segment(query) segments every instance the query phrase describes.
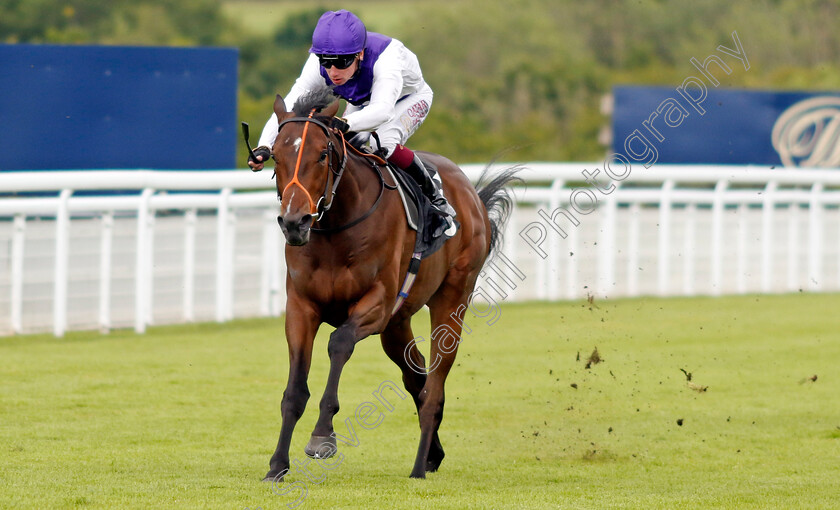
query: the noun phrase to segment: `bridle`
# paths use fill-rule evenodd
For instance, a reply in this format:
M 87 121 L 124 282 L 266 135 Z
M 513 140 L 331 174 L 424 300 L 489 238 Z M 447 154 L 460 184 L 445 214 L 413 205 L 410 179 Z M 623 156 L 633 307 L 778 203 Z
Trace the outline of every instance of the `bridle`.
M 346 168 L 348 157 L 348 144 L 342 132 L 338 134 L 343 150 L 341 154 L 341 161 L 337 170 L 333 168 L 333 154 L 339 154 L 337 147 L 333 142 L 332 131 L 327 125 L 314 117 L 317 110 L 313 109 L 307 117 L 293 117 L 285 119 L 278 124 L 278 135 L 283 126 L 290 123 L 305 123 L 302 135 L 292 180 L 286 185 L 280 195 L 280 199 L 291 186 L 295 185 L 304 191 L 310 205 L 310 213 L 313 217 L 313 223 L 320 221 L 333 204 L 338 186 Z M 303 186 L 298 177 L 308 130 L 312 123 L 323 131 L 327 138 L 327 166 L 330 171 L 330 175 L 325 184 L 324 190 L 316 203 L 307 189 Z M 347 229 L 360 223 L 369 217 L 379 205 L 386 187 L 391 188 L 387 186 L 377 163 L 385 164 L 383 160 L 370 154 L 363 154 L 350 145 L 354 152 L 366 157 L 368 162 L 372 158 L 371 166 L 375 169 L 380 181 L 380 192 L 375 202 L 367 212 L 354 220 L 339 227 L 325 228 L 319 228 L 311 227 L 311 231 L 317 233 L 332 233 Z M 283 222 L 278 215 L 278 223 Z
M 326 124 L 313 117 L 316 112 L 313 108 L 308 117 L 294 117 L 283 120 L 278 126 L 278 135 L 283 126 L 290 123 L 304 122 L 305 123 L 292 180 L 286 185 L 280 195 L 281 200 L 289 188 L 296 184 L 303 191 L 310 204 L 310 213 L 313 217 L 313 222 L 320 220 L 332 205 L 337 188 L 347 163 L 347 156 L 346 143 L 342 137 L 344 149 L 340 165 L 337 171 L 333 169 L 333 154 L 338 152 L 333 142 L 330 129 Z M 327 166 L 330 171 L 330 175 L 325 184 L 325 189 L 316 204 L 308 190 L 303 186 L 298 177 L 305 145 L 307 134 L 310 124 L 314 124 L 323 130 L 327 138 Z M 330 180 L 333 180 L 332 189 L 330 189 Z M 329 194 L 329 203 L 325 202 Z

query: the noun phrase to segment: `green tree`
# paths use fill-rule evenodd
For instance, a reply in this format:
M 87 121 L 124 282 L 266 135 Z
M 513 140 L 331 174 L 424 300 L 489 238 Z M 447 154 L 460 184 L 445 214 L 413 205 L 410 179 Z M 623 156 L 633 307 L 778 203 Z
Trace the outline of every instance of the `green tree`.
M 219 1 L 213 0 L 181 0 L 177 2 L 158 0 L 131 1 L 125 0 L 4 0 L 0 5 L 0 41 L 11 43 L 83 43 L 157 45 L 215 45 L 224 39 L 226 31 L 230 29 L 221 12 Z
M 737 32 L 750 61 L 750 70 L 720 77 L 723 86 L 771 89 L 840 90 L 840 0 L 695 0 L 591 0 L 583 3 L 569 0 L 509 0 L 489 3 L 485 0 L 425 1 L 349 0 L 344 7 L 357 12 L 374 32 L 379 28 L 404 42 L 418 55 L 426 78 L 436 92 L 431 114 L 411 142 L 412 147 L 439 152 L 460 162 L 485 161 L 499 154 L 505 160 L 598 160 L 606 149 L 597 142 L 597 132 L 610 121 L 599 109 L 602 97 L 618 84 L 677 85 L 694 70 L 688 59 L 703 59 L 721 45 L 732 47 L 732 31 Z M 255 31 L 251 26 L 234 25 L 222 15 L 221 0 L 183 0 L 176 3 L 159 0 L 0 0 L 0 42 L 237 46 L 240 51 L 240 116 L 259 130 L 271 111 L 274 94 L 287 92 L 304 63 L 318 17 L 333 6 L 280 0 L 271 4 L 285 13 L 275 29 Z M 244 144 L 240 144 L 240 161 L 244 161 Z M 258 15 L 252 23 L 266 23 Z

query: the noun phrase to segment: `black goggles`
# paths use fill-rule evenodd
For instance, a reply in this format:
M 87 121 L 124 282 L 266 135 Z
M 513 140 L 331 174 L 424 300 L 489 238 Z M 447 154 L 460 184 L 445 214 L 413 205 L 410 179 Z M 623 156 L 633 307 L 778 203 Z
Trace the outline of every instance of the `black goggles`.
M 320 65 L 326 69 L 334 66 L 338 69 L 345 69 L 351 66 L 358 56 L 358 54 L 340 55 L 335 55 L 317 54 Z

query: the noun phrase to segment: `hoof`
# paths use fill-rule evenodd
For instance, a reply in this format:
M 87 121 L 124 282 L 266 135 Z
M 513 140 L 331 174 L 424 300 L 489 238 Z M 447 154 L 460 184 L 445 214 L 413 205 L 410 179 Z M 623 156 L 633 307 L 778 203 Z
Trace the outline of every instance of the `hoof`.
M 412 472 L 410 475 L 410 478 L 419 479 L 425 479 L 425 471 L 421 472 L 422 473 L 417 473 L 413 471 Z
M 320 459 L 325 459 L 334 456 L 337 452 L 337 446 L 336 439 L 331 436 L 314 436 L 313 434 L 304 449 L 304 453 L 311 458 Z
M 288 470 L 284 470 L 279 472 L 275 472 L 269 471 L 261 481 L 269 483 L 278 483 L 284 481 L 284 476 Z
M 436 472 L 439 468 L 445 455 L 442 449 L 437 450 L 433 449 L 430 453 L 426 463 L 426 472 Z

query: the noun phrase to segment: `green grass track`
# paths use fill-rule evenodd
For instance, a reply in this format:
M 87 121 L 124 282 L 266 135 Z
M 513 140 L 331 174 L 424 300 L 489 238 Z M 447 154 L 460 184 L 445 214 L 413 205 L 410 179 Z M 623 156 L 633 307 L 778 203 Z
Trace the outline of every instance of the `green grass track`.
M 446 410 L 440 436 L 447 454 L 440 471 L 423 480 L 408 479 L 420 435 L 413 404 L 387 391 L 392 411 L 379 404 L 379 424 L 369 429 L 359 425 L 354 412 L 386 381 L 400 382 L 400 372 L 384 355 L 377 337 L 361 341 L 344 371 L 340 393 L 342 408 L 335 421 L 337 433 L 349 435 L 348 422 L 357 436 L 358 447 L 340 444 L 341 461 L 328 470 L 312 460 L 308 477 L 298 468 L 279 487 L 261 482 L 279 434 L 281 396 L 286 382 L 287 358 L 282 319 L 150 328 L 149 332 L 71 333 L 60 340 L 47 335 L 0 338 L 0 508 L 191 509 L 283 509 L 295 504 L 302 509 L 679 508 L 840 508 L 840 295 L 794 294 L 790 295 L 678 299 L 635 299 L 586 302 L 503 304 L 497 321 L 491 326 L 468 313 L 469 334 L 463 336 L 458 359 L 448 381 Z M 292 461 L 306 465 L 303 448 L 314 425 L 327 373 L 326 341 L 330 330 L 325 327 L 318 335 L 310 380 L 311 400 L 292 440 Z M 428 336 L 427 314 L 415 318 L 415 334 Z M 596 347 L 601 362 L 589 361 Z

